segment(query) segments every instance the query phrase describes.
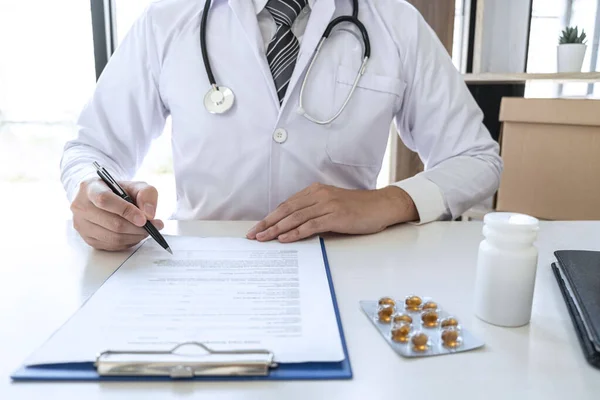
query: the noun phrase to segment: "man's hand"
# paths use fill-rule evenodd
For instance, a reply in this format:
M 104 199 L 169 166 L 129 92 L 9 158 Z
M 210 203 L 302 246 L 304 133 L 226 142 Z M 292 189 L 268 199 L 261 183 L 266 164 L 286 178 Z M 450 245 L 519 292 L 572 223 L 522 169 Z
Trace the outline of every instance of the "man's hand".
M 118 182 L 140 208 L 134 206 L 113 193 L 105 183 L 97 177 L 81 182 L 79 190 L 71 206 L 73 214 L 73 226 L 90 246 L 102 250 L 117 251 L 126 249 L 138 243 L 149 234 L 142 228 L 148 220 L 152 220 L 155 216 L 158 194 L 155 188 L 143 182 Z M 165 225 L 159 220 L 151 221 L 158 229 L 162 229 Z
M 379 232 L 387 227 L 399 223 L 419 220 L 418 212 L 410 196 L 402 189 L 392 186 L 378 190 L 347 190 L 321 184 L 314 184 L 296 194 L 282 204 L 274 211 L 252 228 L 247 234 L 247 238 L 262 241 L 268 241 L 276 238 L 281 242 L 291 242 L 306 238 L 315 234 L 326 232 L 334 232 L 352 234 L 366 234 Z

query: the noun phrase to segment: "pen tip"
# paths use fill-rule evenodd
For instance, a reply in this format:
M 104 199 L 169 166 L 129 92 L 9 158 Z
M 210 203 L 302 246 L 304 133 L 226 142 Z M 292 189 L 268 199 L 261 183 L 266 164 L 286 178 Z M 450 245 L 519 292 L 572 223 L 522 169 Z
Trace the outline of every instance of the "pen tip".
M 166 250 L 171 254 L 173 254 L 172 249 L 171 251 L 170 247 L 167 247 Z

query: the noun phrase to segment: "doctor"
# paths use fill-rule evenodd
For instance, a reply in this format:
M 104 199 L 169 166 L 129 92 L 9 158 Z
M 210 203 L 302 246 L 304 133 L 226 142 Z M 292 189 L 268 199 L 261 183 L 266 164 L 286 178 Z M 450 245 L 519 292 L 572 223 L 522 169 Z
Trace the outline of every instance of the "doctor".
M 62 180 L 72 204 L 74 225 L 86 242 L 97 249 L 122 250 L 145 238 L 144 222 L 154 219 L 158 196 L 156 189 L 143 182 L 129 182 L 142 162 L 153 139 L 161 134 L 167 117 L 172 116 L 172 143 L 177 192 L 175 219 L 261 220 L 248 234 L 248 239 L 294 241 L 321 232 L 331 231 L 354 234 L 374 233 L 394 224 L 412 221 L 421 223 L 457 217 L 469 207 L 493 194 L 498 187 L 502 166 L 497 146 L 482 124 L 482 114 L 438 39 L 414 8 L 402 0 L 332 0 L 214 0 L 208 6 L 204 0 L 166 0 L 153 2 L 133 27 L 107 65 L 89 102 L 80 115 L 78 137 L 67 143 L 61 164 Z M 375 189 L 392 121 L 408 147 L 417 151 L 425 164 L 425 172 L 380 190 Z M 95 175 L 91 162 L 99 161 L 121 181 L 140 209 L 116 197 Z M 348 21 L 335 25 L 311 67 L 311 61 L 329 23 L 338 16 L 352 16 L 357 5 L 359 25 Z M 355 82 L 367 55 L 368 59 L 363 75 Z

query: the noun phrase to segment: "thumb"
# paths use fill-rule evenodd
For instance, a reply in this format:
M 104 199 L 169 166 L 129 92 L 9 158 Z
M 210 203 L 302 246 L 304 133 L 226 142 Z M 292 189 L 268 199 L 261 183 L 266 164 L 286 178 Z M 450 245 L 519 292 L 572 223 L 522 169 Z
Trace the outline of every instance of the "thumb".
M 122 182 L 121 185 L 135 202 L 138 208 L 143 211 L 148 219 L 151 220 L 155 217 L 158 198 L 158 193 L 156 188 L 144 182 Z

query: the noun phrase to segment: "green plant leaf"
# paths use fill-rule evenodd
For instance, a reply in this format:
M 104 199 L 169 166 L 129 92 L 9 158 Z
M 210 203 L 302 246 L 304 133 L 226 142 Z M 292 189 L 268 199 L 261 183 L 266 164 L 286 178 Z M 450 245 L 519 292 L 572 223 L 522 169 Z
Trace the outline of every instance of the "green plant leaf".
M 583 28 L 580 33 L 578 26 L 574 27 L 566 27 L 561 33 L 559 37 L 559 44 L 586 44 L 587 35 Z

